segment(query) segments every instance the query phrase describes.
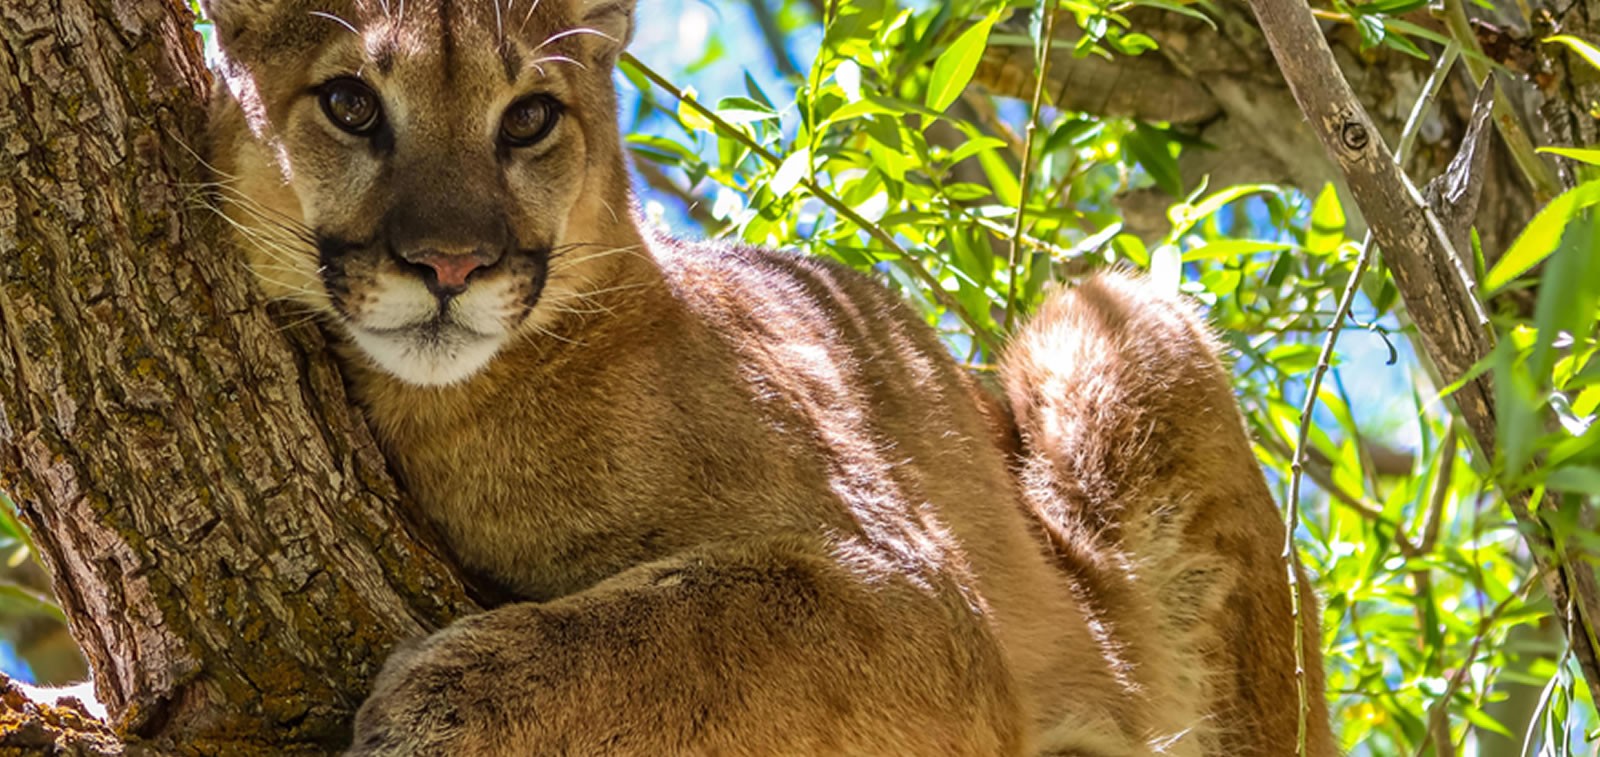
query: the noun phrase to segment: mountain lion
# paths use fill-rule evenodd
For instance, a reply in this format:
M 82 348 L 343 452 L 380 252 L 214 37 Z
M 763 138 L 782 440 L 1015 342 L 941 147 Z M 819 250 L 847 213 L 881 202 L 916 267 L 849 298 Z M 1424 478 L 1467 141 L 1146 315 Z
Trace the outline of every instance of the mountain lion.
M 872 280 L 823 261 L 733 245 L 657 238 L 635 220 L 611 70 L 634 24 L 634 0 L 208 0 L 223 55 L 213 154 L 241 245 L 268 293 L 314 307 L 342 337 L 347 376 L 397 472 L 468 572 L 515 600 L 396 651 L 355 721 L 352 755 L 702 754 L 1053 755 L 1294 755 L 1298 734 L 1294 628 L 1280 520 L 1248 443 L 1216 342 L 1189 305 L 1128 275 L 1104 275 L 1055 295 L 1011 341 L 1001 366 L 1004 396 L 990 396 L 966 375 L 919 316 Z M 1308 754 L 1333 755 L 1322 691 L 1316 611 L 1304 600 Z

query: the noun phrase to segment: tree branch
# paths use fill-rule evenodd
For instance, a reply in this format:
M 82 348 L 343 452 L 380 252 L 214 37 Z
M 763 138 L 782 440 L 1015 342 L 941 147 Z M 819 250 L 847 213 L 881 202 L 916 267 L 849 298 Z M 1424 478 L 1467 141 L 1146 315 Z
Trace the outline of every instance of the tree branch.
M 1343 76 L 1307 5 L 1296 0 L 1251 0 L 1251 5 L 1297 101 L 1336 165 L 1342 170 L 1384 256 L 1428 354 L 1434 359 L 1446 381 L 1460 378 L 1491 350 L 1491 339 L 1461 260 L 1436 214 L 1400 168 Z M 1594 573 L 1572 555 L 1558 554 L 1522 492 L 1507 492 L 1507 499 L 1532 548 L 1532 554 L 1593 694 L 1600 702 L 1600 667 L 1583 618 L 1600 617 L 1600 599 L 1593 591 Z M 1466 383 L 1454 396 L 1469 431 L 1481 450 L 1495 450 L 1496 427 L 1493 394 L 1487 374 Z

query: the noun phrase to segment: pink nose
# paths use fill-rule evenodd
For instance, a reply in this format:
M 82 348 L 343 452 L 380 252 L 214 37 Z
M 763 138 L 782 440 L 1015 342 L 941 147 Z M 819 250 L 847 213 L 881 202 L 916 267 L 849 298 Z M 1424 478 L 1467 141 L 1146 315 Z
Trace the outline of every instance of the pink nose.
M 429 267 L 435 272 L 438 284 L 442 288 L 459 290 L 466 287 L 468 275 L 484 266 L 485 261 L 475 254 L 459 254 L 429 253 L 416 258 L 415 262 Z

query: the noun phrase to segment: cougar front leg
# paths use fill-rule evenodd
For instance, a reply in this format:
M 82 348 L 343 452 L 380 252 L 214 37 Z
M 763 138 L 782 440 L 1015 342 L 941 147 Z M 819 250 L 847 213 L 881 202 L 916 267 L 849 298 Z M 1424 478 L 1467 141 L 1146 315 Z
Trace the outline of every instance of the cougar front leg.
M 1024 753 L 1027 728 L 994 637 L 955 583 L 935 574 L 904 575 L 847 566 L 825 549 L 794 539 L 709 549 L 635 568 L 589 591 L 545 604 L 517 604 L 468 618 L 392 657 L 357 717 L 352 755 L 580 755 L 772 754 L 1007 755 Z

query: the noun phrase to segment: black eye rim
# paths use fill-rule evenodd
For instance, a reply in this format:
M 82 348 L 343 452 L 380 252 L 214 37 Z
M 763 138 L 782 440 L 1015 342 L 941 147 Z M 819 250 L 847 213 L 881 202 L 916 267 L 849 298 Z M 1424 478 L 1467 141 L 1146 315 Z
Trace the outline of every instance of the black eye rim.
M 553 96 L 546 93 L 536 93 L 519 98 L 509 105 L 502 115 L 499 135 L 502 142 L 512 147 L 530 147 L 541 142 L 549 136 L 560 120 L 565 110 L 564 105 Z M 539 129 L 531 136 L 521 137 L 509 133 L 506 129 L 506 119 L 516 110 L 535 104 L 541 105 L 545 111 L 545 118 Z
M 357 136 L 371 136 L 382 122 L 383 110 L 382 103 L 374 88 L 358 77 L 350 76 L 340 76 L 328 80 L 319 85 L 316 90 L 320 106 L 327 120 L 341 130 Z M 350 124 L 341 119 L 335 112 L 331 100 L 332 95 L 348 88 L 352 88 L 358 93 L 368 98 L 372 103 L 372 113 L 361 124 Z

